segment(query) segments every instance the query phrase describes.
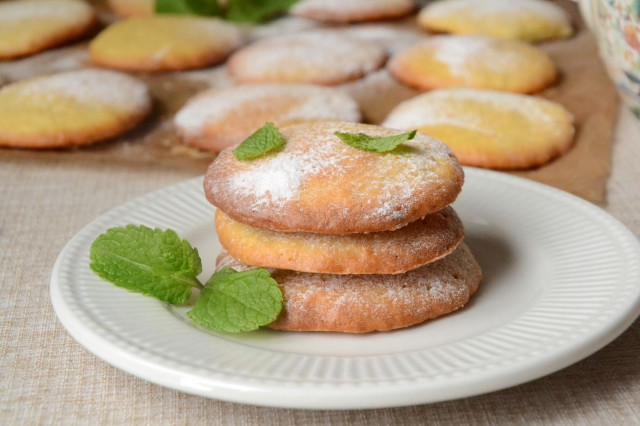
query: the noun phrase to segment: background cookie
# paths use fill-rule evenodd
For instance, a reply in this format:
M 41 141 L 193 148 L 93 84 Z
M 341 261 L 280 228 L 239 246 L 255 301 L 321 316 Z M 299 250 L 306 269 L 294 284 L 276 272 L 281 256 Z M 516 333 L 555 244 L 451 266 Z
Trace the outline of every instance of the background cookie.
M 438 259 L 452 252 L 461 242 L 464 236 L 464 226 L 451 206 L 440 211 L 430 214 L 395 231 L 360 234 L 338 235 L 280 232 L 257 229 L 237 222 L 227 216 L 220 210 L 216 211 L 216 227 L 219 239 L 223 247 L 232 256 L 247 264 L 306 272 L 338 274 L 393 274 L 405 272 Z
M 539 91 L 550 85 L 556 80 L 557 74 L 555 65 L 546 53 L 536 47 L 520 41 L 480 36 L 463 36 L 444 35 L 432 37 L 397 54 L 390 61 L 389 68 L 393 76 L 405 84 L 425 90 L 448 87 L 464 87 L 499 90 L 520 93 L 531 93 Z
M 244 85 L 223 89 L 212 89 L 198 95 L 187 103 L 176 115 L 175 122 L 180 137 L 187 144 L 206 150 L 217 152 L 233 144 L 241 142 L 267 122 L 273 122 L 278 127 L 288 124 L 307 121 L 335 120 L 357 122 L 361 119 L 358 104 L 347 94 L 332 88 L 309 85 L 287 84 L 266 84 L 264 85 Z
M 383 154 L 365 151 L 351 147 L 334 135 L 336 131 L 351 133 L 361 132 L 374 137 L 396 135 L 398 131 L 362 124 L 334 122 L 316 122 L 288 126 L 279 129 L 286 143 L 280 151 L 249 161 L 239 161 L 233 155 L 231 147 L 222 151 L 210 166 L 204 181 L 205 193 L 209 201 L 235 220 L 257 228 L 280 231 L 337 234 L 383 231 L 397 229 L 426 215 L 442 209 L 455 200 L 463 185 L 463 172 L 456 158 L 443 143 L 419 133 L 415 138 L 404 143 L 393 152 Z
M 82 1 L 70 0 L 24 0 L 22 1 L 10 1 L 0 2 L 0 59 L 10 59 L 33 54 L 68 42 L 88 33 L 95 23 L 95 16 L 91 7 Z
M 574 136 L 573 117 L 565 108 L 554 102 L 535 97 L 501 92 L 464 89 L 450 89 L 430 92 L 401 103 L 390 114 L 383 124 L 386 127 L 401 129 L 417 128 L 422 132 L 441 140 L 453 150 L 462 164 L 489 168 L 510 169 L 535 167 L 546 163 L 569 149 Z
M 228 62 L 228 71 L 232 78 L 243 83 L 251 82 L 256 83 L 274 82 L 289 83 L 307 83 L 333 85 L 357 79 L 381 67 L 387 58 L 384 49 L 373 43 L 328 30 L 302 33 L 275 37 L 258 41 L 240 50 L 231 56 Z
M 413 0 L 299 0 L 290 10 L 291 14 L 320 21 L 345 23 L 354 22 L 372 21 L 398 18 L 406 15 L 412 12 L 415 8 L 415 4 Z
M 106 28 L 90 43 L 89 50 L 92 61 L 101 66 L 134 71 L 157 71 L 180 70 L 203 67 L 224 61 L 229 53 L 243 42 L 243 36 L 238 28 L 219 19 L 192 16 L 170 15 L 130 18 L 118 22 Z
M 110 71 L 98 70 L 79 70 L 25 80 L 4 86 L 0 91 L 0 146 L 31 148 L 54 148 L 88 144 L 115 136 L 130 129 L 140 122 L 151 110 L 151 99 L 145 84 L 127 75 Z
M 442 0 L 429 3 L 418 15 L 418 23 L 423 27 L 428 30 L 461 34 L 476 34 L 499 37 L 519 39 L 535 42 L 552 39 L 569 37 L 573 32 L 569 17 L 563 9 L 548 1 L 538 0 L 461 0 Z
M 154 13 L 154 0 L 108 0 L 108 4 L 113 12 L 122 17 L 149 16 Z
M 403 274 L 387 275 L 345 275 L 313 274 L 276 269 L 271 271 L 271 275 L 278 283 L 283 293 L 283 309 L 277 320 L 266 326 L 274 329 L 294 331 L 328 331 L 358 333 L 389 330 L 411 326 L 443 315 L 461 308 L 477 290 L 482 277 L 480 268 L 467 246 L 462 243 L 453 253 L 437 261 Z M 218 259 L 217 267 L 229 266 L 237 270 L 250 269 L 224 252 Z

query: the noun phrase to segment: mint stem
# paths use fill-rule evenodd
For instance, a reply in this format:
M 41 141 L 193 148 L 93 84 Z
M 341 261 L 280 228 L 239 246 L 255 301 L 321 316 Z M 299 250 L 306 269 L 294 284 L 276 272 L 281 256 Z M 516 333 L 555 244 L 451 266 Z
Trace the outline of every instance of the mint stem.
M 204 288 L 204 285 L 196 278 L 185 279 L 182 277 L 174 277 L 177 279 L 183 282 L 184 282 L 192 287 L 200 289 Z

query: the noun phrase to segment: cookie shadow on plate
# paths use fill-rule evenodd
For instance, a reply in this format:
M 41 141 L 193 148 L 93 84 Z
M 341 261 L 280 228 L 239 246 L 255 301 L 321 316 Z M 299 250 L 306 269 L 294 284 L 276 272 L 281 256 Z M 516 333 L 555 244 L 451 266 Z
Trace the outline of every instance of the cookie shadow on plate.
M 483 233 L 471 233 L 466 236 L 464 241 L 470 248 L 474 256 L 480 265 L 483 275 L 482 281 L 477 292 L 464 307 L 467 308 L 473 305 L 486 291 L 491 291 L 493 286 L 497 285 L 502 282 L 501 276 L 506 275 L 516 260 L 515 252 L 506 240 L 496 235 L 490 235 Z

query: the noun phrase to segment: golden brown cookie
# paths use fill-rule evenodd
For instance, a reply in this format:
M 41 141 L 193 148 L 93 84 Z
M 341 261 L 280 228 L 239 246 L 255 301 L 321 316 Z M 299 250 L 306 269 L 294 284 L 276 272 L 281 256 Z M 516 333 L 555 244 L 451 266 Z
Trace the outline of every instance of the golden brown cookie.
M 283 309 L 277 320 L 266 327 L 275 329 L 293 331 L 326 331 L 356 333 L 391 330 L 415 325 L 462 308 L 476 291 L 482 278 L 481 270 L 471 252 L 465 244 L 461 244 L 453 253 L 439 260 L 403 274 L 387 275 L 344 275 L 314 274 L 277 269 L 270 271 L 283 293 Z M 217 267 L 229 266 L 237 270 L 251 269 L 224 252 L 217 260 Z
M 522 41 L 480 36 L 466 36 L 442 35 L 432 37 L 403 51 L 396 54 L 389 63 L 389 69 L 393 76 L 404 84 L 424 90 L 451 87 L 462 87 L 498 90 L 519 93 L 535 93 L 554 83 L 557 77 L 556 67 L 548 55 L 538 48 Z
M 334 85 L 357 79 L 381 67 L 387 58 L 383 48 L 374 43 L 345 35 L 338 31 L 323 30 L 275 37 L 260 40 L 234 53 L 228 61 L 228 72 L 233 79 L 242 83 L 305 83 Z
M 267 122 L 273 122 L 277 126 L 308 121 L 320 121 L 335 120 L 357 122 L 361 119 L 358 104 L 347 94 L 332 88 L 310 85 L 286 84 L 275 84 L 253 85 L 249 84 L 223 89 L 212 89 L 199 94 L 185 105 L 177 114 L 174 121 L 181 139 L 186 143 L 201 149 L 217 152 L 231 145 L 241 142 Z
M 224 61 L 228 55 L 244 41 L 244 37 L 239 29 L 233 25 L 218 19 L 183 15 L 153 15 L 155 16 L 131 18 L 120 21 L 106 28 L 91 42 L 89 48 L 91 59 L 95 64 L 106 67 L 134 71 L 162 71 L 191 69 L 204 67 Z
M 108 0 L 108 4 L 113 12 L 122 17 L 130 17 L 149 16 L 154 14 L 154 0 Z
M 561 7 L 549 1 L 541 0 L 463 0 L 443 0 L 430 3 L 418 14 L 418 23 L 427 30 L 460 34 L 474 34 L 522 40 L 533 42 L 569 37 L 573 32 L 569 16 Z
M 264 230 L 245 225 L 230 218 L 220 210 L 216 211 L 216 228 L 221 245 L 233 257 L 251 265 L 293 270 L 303 272 L 339 274 L 393 274 L 402 273 L 434 261 L 452 252 L 461 242 L 464 237 L 464 228 L 456 213 L 450 206 L 438 212 L 432 213 L 397 230 L 363 234 L 340 235 L 280 232 Z
M 462 187 L 464 176 L 458 161 L 449 149 L 439 141 L 420 133 L 391 152 L 385 153 L 368 152 L 349 146 L 336 136 L 334 132 L 363 133 L 375 137 L 394 136 L 399 132 L 376 126 L 352 123 L 330 122 L 316 122 L 288 126 L 279 129 L 286 144 L 281 150 L 249 161 L 239 161 L 234 157 L 232 147 L 222 151 L 210 166 L 204 181 L 205 193 L 209 201 L 235 220 L 257 228 L 279 231 L 342 234 L 383 231 L 397 229 L 428 214 L 441 210 L 454 201 Z
M 0 91 L 0 146 L 40 149 L 65 147 L 89 144 L 116 136 L 134 127 L 151 111 L 151 99 L 145 84 L 125 74 L 103 70 L 78 70 L 25 80 L 4 86 Z
M 70 0 L 25 0 L 21 1 L 8 1 L 0 2 L 0 60 L 16 58 L 33 54 L 65 43 L 76 39 L 88 33 L 96 23 L 95 15 L 91 7 L 82 1 Z
M 291 14 L 306 18 L 327 22 L 345 23 L 362 22 L 395 19 L 408 15 L 414 10 L 416 6 L 413 0 L 299 0 L 290 10 Z
M 531 96 L 484 90 L 464 89 L 441 89 L 424 94 L 399 104 L 389 115 L 382 126 L 399 129 L 417 129 L 444 142 L 453 150 L 462 164 L 496 169 L 522 169 L 543 165 L 571 148 L 574 132 L 573 117 L 564 107 L 554 102 Z

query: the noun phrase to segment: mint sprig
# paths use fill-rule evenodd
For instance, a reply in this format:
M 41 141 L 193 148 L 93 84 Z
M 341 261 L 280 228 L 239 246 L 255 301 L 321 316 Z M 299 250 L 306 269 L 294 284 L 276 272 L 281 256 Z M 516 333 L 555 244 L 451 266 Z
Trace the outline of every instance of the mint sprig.
M 124 227 L 109 228 L 94 241 L 90 249 L 90 269 L 103 279 L 128 290 L 155 297 L 170 304 L 183 305 L 190 299 L 192 288 L 201 288 L 202 284 L 198 280 L 196 276 L 202 272 L 201 260 L 197 251 L 185 240 L 181 240 L 173 230 L 152 229 L 145 226 L 128 225 Z
M 280 13 L 286 12 L 298 0 L 229 0 L 226 2 L 218 0 L 155 0 L 155 13 L 166 13 L 189 14 L 211 16 L 218 16 L 228 20 L 246 23 L 255 23 L 264 21 Z
M 283 297 L 278 285 L 267 270 L 261 268 L 238 272 L 228 267 L 223 268 L 212 276 L 203 287 L 196 277 L 202 272 L 201 261 L 197 250 L 171 230 L 152 229 L 145 226 L 126 225 L 128 226 L 111 228 L 96 238 L 90 249 L 90 268 L 101 278 L 123 288 L 150 296 L 174 305 L 184 305 L 190 300 L 192 287 L 202 289 L 193 307 L 187 314 L 194 322 L 217 331 L 234 332 L 254 330 L 275 320 L 283 307 Z
M 217 331 L 234 332 L 251 331 L 275 321 L 282 308 L 283 297 L 276 281 L 272 279 L 268 271 L 261 268 L 238 272 L 229 267 L 224 267 L 210 278 L 197 300 L 193 309 L 187 312 L 187 316 L 198 324 Z
M 225 17 L 229 20 L 237 22 L 261 22 L 270 18 L 279 13 L 285 12 L 298 0 L 230 0 L 228 8 Z
M 277 150 L 284 145 L 284 141 L 279 131 L 273 123 L 268 122 L 266 124 L 251 135 L 237 147 L 233 151 L 234 156 L 239 160 L 244 161 L 253 159 L 261 156 L 271 151 Z
M 185 14 L 195 15 L 216 16 L 220 15 L 221 11 L 219 6 L 217 0 L 155 0 L 155 12 L 158 13 Z
M 375 137 L 367 135 L 363 133 L 353 133 L 335 132 L 334 134 L 344 142 L 349 145 L 358 149 L 373 152 L 383 153 L 392 151 L 404 142 L 413 139 L 417 133 L 417 129 L 413 131 L 396 135 L 385 137 Z

